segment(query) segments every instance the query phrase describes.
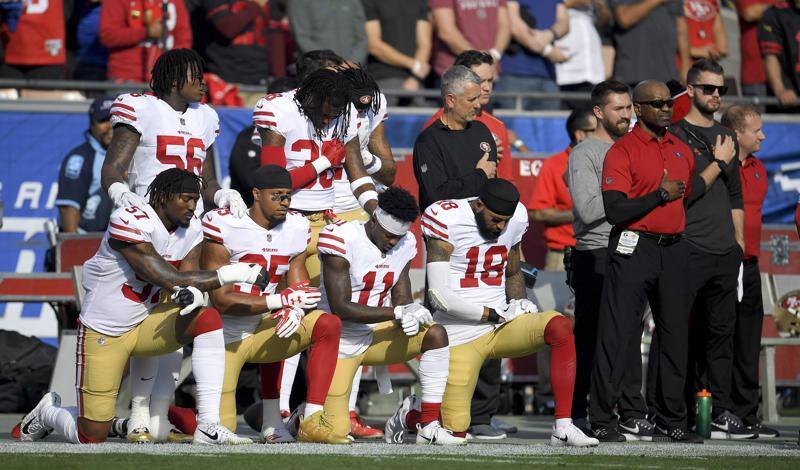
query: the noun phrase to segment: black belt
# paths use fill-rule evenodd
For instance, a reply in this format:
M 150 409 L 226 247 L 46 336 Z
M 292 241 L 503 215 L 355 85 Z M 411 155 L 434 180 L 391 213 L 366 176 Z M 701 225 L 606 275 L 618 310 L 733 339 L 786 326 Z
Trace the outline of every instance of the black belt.
M 647 232 L 643 231 L 639 231 L 638 234 L 642 237 L 655 240 L 658 245 L 663 246 L 667 246 L 673 244 L 677 242 L 681 239 L 682 235 L 680 234 L 663 234 Z

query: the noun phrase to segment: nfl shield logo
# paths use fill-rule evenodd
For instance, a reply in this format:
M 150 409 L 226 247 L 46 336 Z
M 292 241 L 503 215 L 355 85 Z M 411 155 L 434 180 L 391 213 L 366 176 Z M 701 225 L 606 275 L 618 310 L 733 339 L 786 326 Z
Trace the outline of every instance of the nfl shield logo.
M 674 152 L 676 157 L 679 158 L 683 157 L 682 156 L 680 152 L 676 151 Z
M 756 172 L 755 174 L 754 172 L 754 175 L 756 179 L 760 179 L 760 174 Z
M 267 238 L 266 236 L 268 242 L 271 242 L 272 240 L 272 236 L 271 234 L 267 234 Z
M 180 121 L 181 125 L 186 125 L 184 118 L 180 118 Z

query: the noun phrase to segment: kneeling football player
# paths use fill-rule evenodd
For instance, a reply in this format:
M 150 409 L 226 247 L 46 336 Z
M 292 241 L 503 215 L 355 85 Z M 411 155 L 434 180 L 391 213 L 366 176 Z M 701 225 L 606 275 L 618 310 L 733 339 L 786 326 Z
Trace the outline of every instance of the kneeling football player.
M 73 443 L 99 443 L 105 441 L 110 429 L 121 379 L 131 356 L 159 356 L 176 350 L 187 343 L 193 342 L 192 366 L 197 384 L 198 424 L 194 437 L 195 444 L 247 444 L 253 441 L 237 436 L 219 423 L 219 404 L 223 373 L 212 366 L 224 364 L 225 354 L 221 318 L 214 309 L 204 309 L 207 297 L 203 292 L 231 283 L 244 282 L 266 285 L 266 269 L 256 264 L 221 265 L 217 270 L 197 271 L 202 233 L 194 214 L 202 183 L 198 176 L 180 169 L 169 169 L 158 174 L 148 188 L 149 204 L 119 208 L 112 213 L 109 226 L 97 252 L 84 266 L 83 283 L 86 293 L 81 309 L 76 358 L 78 407 L 60 408 L 60 397 L 54 392 L 47 393 L 39 403 L 21 422 L 20 439 L 29 441 L 42 438 L 54 430 Z M 179 301 L 181 307 L 160 292 L 163 288 L 167 292 L 176 291 L 170 299 Z
M 599 442 L 587 436 L 573 424 L 570 416 L 575 373 L 575 351 L 571 320 L 554 311 L 542 312 L 528 299 L 520 266 L 520 242 L 528 226 L 527 212 L 519 200 L 519 193 L 511 182 L 501 179 L 492 179 L 485 184 L 477 198 L 438 201 L 426 209 L 421 222 L 427 250 L 427 277 L 431 306 L 435 308 L 434 319 L 446 328 L 451 346 L 449 377 L 442 405 L 443 425 L 463 436 L 470 423 L 470 405 L 480 368 L 485 359 L 522 357 L 534 353 L 546 344 L 551 346 L 550 375 L 555 401 L 555 423 L 551 440 L 552 445 L 593 446 Z
M 318 250 L 322 256 L 322 308 L 332 312 L 342 320 L 342 331 L 335 374 L 324 406 L 337 434 L 345 437 L 350 431 L 348 404 L 354 375 L 364 365 L 385 365 L 402 363 L 421 354 L 419 370 L 422 392 L 421 402 L 412 397 L 406 399 L 407 406 L 403 413 L 396 414 L 387 424 L 385 438 L 389 442 L 402 442 L 408 429 L 418 429 L 417 443 L 450 444 L 465 444 L 465 439 L 454 437 L 438 423 L 442 397 L 446 383 L 449 355 L 447 335 L 443 327 L 435 324 L 429 311 L 419 304 L 413 303 L 409 273 L 411 262 L 417 253 L 416 240 L 408 228 L 419 215 L 419 209 L 412 195 L 400 188 L 391 187 L 379 195 L 377 208 L 368 221 L 339 222 L 326 226 L 320 234 Z
M 275 394 L 264 401 L 261 435 L 267 443 L 294 442 L 281 419 L 279 405 L 280 361 L 309 349 L 307 404 L 298 431 L 298 441 L 343 444 L 351 443 L 346 437 L 336 435 L 325 416 L 323 408 L 335 367 L 341 324 L 338 317 L 315 309 L 320 299 L 320 290 L 311 286 L 305 265 L 310 233 L 310 223 L 303 215 L 289 210 L 292 195 L 290 174 L 285 168 L 266 164 L 253 173 L 254 203 L 244 218 L 236 218 L 223 208 L 209 212 L 203 218 L 204 237 L 201 264 L 207 270 L 235 262 L 253 262 L 264 266 L 269 272 L 269 285 L 264 289 L 245 283 L 221 287 L 211 293 L 212 304 L 221 312 L 225 339 L 225 370 L 221 408 L 222 423 L 232 429 L 236 428 L 236 409 L 235 394 L 240 371 L 245 363 L 269 363 L 267 368 L 262 367 L 262 381 L 268 381 Z M 276 288 L 285 277 L 289 287 L 279 293 Z

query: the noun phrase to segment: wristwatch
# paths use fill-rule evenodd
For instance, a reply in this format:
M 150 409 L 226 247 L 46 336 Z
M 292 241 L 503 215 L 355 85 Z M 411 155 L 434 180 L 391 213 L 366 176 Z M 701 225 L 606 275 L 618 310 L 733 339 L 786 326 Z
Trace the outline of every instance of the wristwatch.
M 726 171 L 728 167 L 728 163 L 720 159 L 715 159 L 714 161 L 719 167 L 722 172 Z
M 667 202 L 669 199 L 669 193 L 666 189 L 662 188 L 659 188 L 659 198 L 660 196 L 662 202 Z

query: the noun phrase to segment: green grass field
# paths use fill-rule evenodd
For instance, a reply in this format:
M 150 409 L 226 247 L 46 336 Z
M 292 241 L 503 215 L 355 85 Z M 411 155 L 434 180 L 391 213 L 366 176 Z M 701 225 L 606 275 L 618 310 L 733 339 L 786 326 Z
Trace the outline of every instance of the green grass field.
M 798 469 L 800 465 L 798 459 L 783 457 L 701 457 L 693 458 L 677 457 L 611 456 L 562 456 L 492 457 L 440 455 L 378 456 L 357 457 L 334 455 L 277 455 L 273 454 L 255 455 L 226 454 L 186 455 L 156 455 L 128 454 L 98 455 L 72 454 L 10 455 L 2 455 L 2 468 L 9 470 L 28 470 L 38 468 L 51 468 L 83 470 L 89 468 L 111 468 L 115 470 L 136 469 L 156 470 L 182 468 L 207 468 L 212 467 L 216 470 L 264 470 L 268 464 L 269 468 L 292 469 L 323 468 L 327 470 L 342 469 L 413 469 L 456 468 L 460 470 L 475 469 L 517 468 L 560 469 L 569 467 L 586 468 L 657 469 L 681 470 L 700 469 Z

